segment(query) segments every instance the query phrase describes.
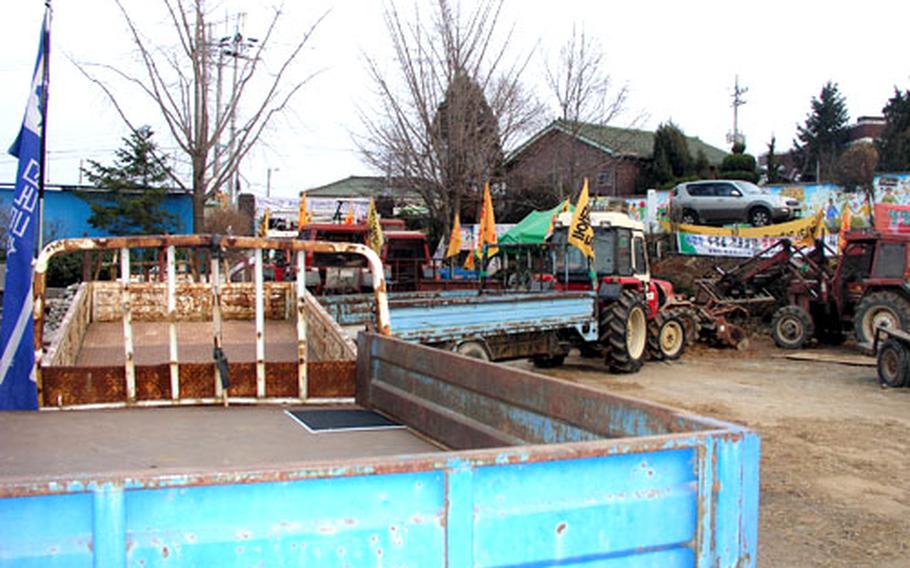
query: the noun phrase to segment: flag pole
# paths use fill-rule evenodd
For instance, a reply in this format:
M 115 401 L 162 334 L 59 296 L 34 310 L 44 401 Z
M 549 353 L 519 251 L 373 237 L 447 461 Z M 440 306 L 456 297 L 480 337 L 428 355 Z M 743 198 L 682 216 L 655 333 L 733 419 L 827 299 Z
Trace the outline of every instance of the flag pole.
M 43 248 L 44 242 L 43 230 L 45 217 L 45 200 L 44 196 L 46 171 L 46 140 L 49 92 L 50 33 L 51 19 L 52 15 L 51 0 L 45 0 L 46 13 L 44 31 L 42 39 L 44 52 L 42 64 L 43 73 L 41 95 L 41 122 L 39 163 L 38 198 L 37 248 L 36 253 L 40 253 Z

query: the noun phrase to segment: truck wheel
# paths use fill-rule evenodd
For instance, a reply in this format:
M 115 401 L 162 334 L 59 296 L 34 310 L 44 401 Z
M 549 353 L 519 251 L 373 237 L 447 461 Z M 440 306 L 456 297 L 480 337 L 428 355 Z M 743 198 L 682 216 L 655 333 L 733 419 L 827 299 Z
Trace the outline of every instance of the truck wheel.
M 749 213 L 749 223 L 754 227 L 761 227 L 771 224 L 772 220 L 770 211 L 764 207 L 754 207 Z
M 896 388 L 907 386 L 910 378 L 910 355 L 906 346 L 901 341 L 889 337 L 883 344 L 878 353 L 877 360 L 878 381 L 882 386 Z
M 910 324 L 910 304 L 901 296 L 895 292 L 882 291 L 869 294 L 861 300 L 855 311 L 854 318 L 854 324 L 857 343 L 871 345 L 874 339 L 875 329 L 879 327 L 887 327 L 895 329 L 907 329 Z
M 455 352 L 465 356 L 490 362 L 491 358 L 485 346 L 479 341 L 466 341 L 455 347 Z
M 601 316 L 601 342 L 606 348 L 606 362 L 611 372 L 620 373 L 633 373 L 639 370 L 643 362 L 647 341 L 647 324 L 646 309 L 640 295 L 628 290 L 623 292 L 617 300 L 603 309 Z
M 534 366 L 540 368 L 553 368 L 561 366 L 565 360 L 565 355 L 556 355 L 554 356 L 534 356 L 532 359 Z
M 680 320 L 668 314 L 659 313 L 649 322 L 648 345 L 649 356 L 655 360 L 677 360 L 685 350 L 686 342 L 686 337 L 684 325 Z
M 771 327 L 772 337 L 777 346 L 784 349 L 800 349 L 814 336 L 814 325 L 810 316 L 806 311 L 798 306 L 783 306 L 776 311 L 772 319 Z

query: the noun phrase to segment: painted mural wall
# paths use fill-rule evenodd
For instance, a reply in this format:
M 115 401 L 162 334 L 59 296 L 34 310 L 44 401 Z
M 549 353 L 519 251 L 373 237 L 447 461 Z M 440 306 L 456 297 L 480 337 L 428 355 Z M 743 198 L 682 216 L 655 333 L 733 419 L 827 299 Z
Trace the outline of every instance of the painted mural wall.
M 802 205 L 802 216 L 807 217 L 822 209 L 825 213 L 825 221 L 829 230 L 838 231 L 844 209 L 849 209 L 851 214 L 851 227 L 858 228 L 869 226 L 869 209 L 861 192 L 851 193 L 844 192 L 837 184 L 790 184 L 765 186 L 770 192 L 797 199 Z M 632 217 L 648 225 L 651 220 L 654 226 L 659 227 L 661 222 L 668 221 L 668 206 L 669 190 L 653 191 L 653 196 L 640 196 L 626 199 Z M 874 183 L 876 202 L 901 205 L 910 205 L 910 173 L 895 173 L 876 176 Z M 653 203 L 653 216 L 648 203 Z

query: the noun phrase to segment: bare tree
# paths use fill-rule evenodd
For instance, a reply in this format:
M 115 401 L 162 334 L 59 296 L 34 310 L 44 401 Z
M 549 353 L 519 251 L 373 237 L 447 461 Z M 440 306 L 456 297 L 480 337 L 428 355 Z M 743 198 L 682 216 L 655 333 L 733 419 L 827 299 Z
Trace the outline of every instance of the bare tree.
M 591 170 L 608 174 L 612 166 L 615 175 L 616 161 L 626 142 L 619 132 L 613 143 L 618 156 L 605 159 L 600 155 L 595 163 L 590 163 L 590 155 L 584 164 L 576 140 L 586 129 L 613 124 L 624 112 L 629 90 L 626 85 L 616 86 L 607 68 L 606 54 L 597 39 L 586 34 L 584 30 L 573 26 L 571 35 L 562 46 L 557 55 L 546 62 L 546 84 L 557 109 L 561 128 L 570 137 L 563 144 L 559 144 L 546 181 L 540 180 L 534 185 L 543 185 L 536 190 L 528 192 L 529 196 L 540 202 L 542 192 L 544 198 L 549 195 L 548 201 L 559 201 L 572 194 L 581 185 L 581 177 Z
M 377 92 L 377 108 L 360 111 L 365 134 L 356 141 L 367 161 L 404 189 L 409 189 L 421 195 L 435 224 L 437 234 L 448 232 L 453 214 L 471 201 L 485 181 L 495 177 L 502 160 L 502 151 L 533 126 L 540 115 L 540 107 L 519 80 L 531 57 L 509 61 L 507 50 L 511 31 L 499 42 L 495 41 L 499 26 L 502 0 L 481 0 L 471 12 L 464 16 L 457 1 L 437 0 L 428 16 L 415 7 L 412 18 L 404 18 L 392 1 L 385 10 L 385 22 L 396 62 L 394 72 L 387 73 L 374 57 L 365 55 L 367 67 Z
M 603 125 L 610 123 L 619 116 L 624 109 L 628 93 L 627 86 L 622 86 L 614 90 L 612 76 L 607 72 L 605 54 L 599 42 L 573 26 L 571 36 L 561 48 L 555 61 L 548 61 L 546 65 L 546 83 L 554 97 L 563 120 L 577 122 L 585 122 Z
M 179 188 L 192 189 L 194 208 L 193 231 L 198 232 L 204 230 L 204 202 L 215 192 L 229 182 L 241 161 L 258 141 L 274 116 L 283 111 L 294 96 L 313 75 L 308 75 L 302 79 L 287 81 L 294 64 L 325 14 L 319 17 L 279 59 L 275 68 L 268 69 L 264 59 L 282 15 L 281 7 L 275 9 L 263 37 L 253 45 L 245 58 L 233 53 L 237 61 L 236 85 L 220 110 L 212 100 L 216 84 L 211 68 L 220 48 L 209 36 L 209 23 L 204 0 L 161 0 L 176 38 L 171 46 L 158 45 L 141 32 L 136 20 L 126 9 L 122 0 L 115 0 L 128 27 L 143 69 L 139 76 L 106 64 L 93 65 L 109 75 L 106 79 L 89 73 L 87 65 L 79 65 L 82 72 L 104 92 L 131 130 L 137 131 L 123 104 L 127 97 L 126 91 L 115 89 L 112 78 L 118 78 L 136 89 L 153 102 L 180 150 L 187 157 L 192 169 L 192 181 L 188 184 L 176 174 L 171 179 Z M 236 133 L 227 151 L 219 147 L 218 142 L 233 127 Z

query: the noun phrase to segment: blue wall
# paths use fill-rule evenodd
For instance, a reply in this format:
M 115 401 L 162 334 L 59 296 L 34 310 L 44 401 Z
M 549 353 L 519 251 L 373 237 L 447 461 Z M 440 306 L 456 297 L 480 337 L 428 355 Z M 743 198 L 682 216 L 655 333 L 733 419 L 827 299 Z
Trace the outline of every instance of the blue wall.
M 45 193 L 45 213 L 44 232 L 45 242 L 62 238 L 95 237 L 112 236 L 108 232 L 97 229 L 88 224 L 91 211 L 89 204 L 78 195 L 80 189 L 70 188 L 46 188 Z M 163 206 L 165 210 L 176 217 L 177 221 L 167 232 L 174 234 L 192 232 L 192 196 L 188 193 L 172 193 L 167 196 Z M 0 188 L 0 211 L 7 211 L 13 198 L 14 188 L 4 183 Z

